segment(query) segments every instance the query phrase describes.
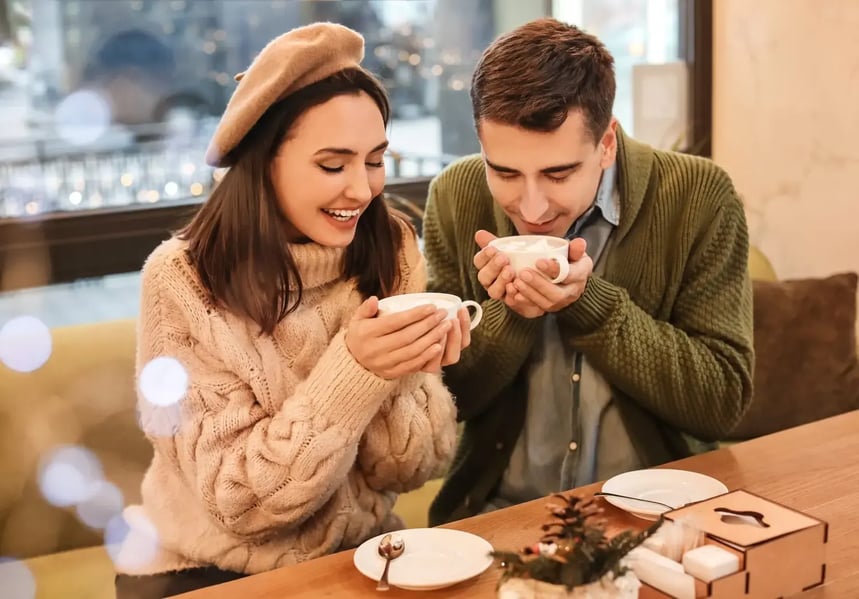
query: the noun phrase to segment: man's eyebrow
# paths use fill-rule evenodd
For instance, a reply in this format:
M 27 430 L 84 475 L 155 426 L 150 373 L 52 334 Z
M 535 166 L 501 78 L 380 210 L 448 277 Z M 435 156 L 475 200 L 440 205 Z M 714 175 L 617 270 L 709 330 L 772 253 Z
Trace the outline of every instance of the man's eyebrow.
M 567 171 L 576 169 L 580 167 L 582 163 L 581 161 L 571 163 L 558 165 L 545 168 L 540 170 L 540 172 L 545 174 L 549 174 Z
M 359 153 L 354 150 L 349 148 L 331 147 L 327 147 L 319 150 L 314 154 L 317 155 L 327 153 L 341 155 L 355 156 Z M 373 148 L 369 153 L 375 153 L 387 149 L 390 142 L 386 140 Z
M 582 163 L 580 160 L 576 162 L 552 166 L 541 169 L 540 173 L 549 174 L 574 170 L 580 167 Z M 486 162 L 494 171 L 511 174 L 519 174 L 518 170 L 508 167 L 496 164 L 485 158 Z
M 512 168 L 499 165 L 492 163 L 489 159 L 485 159 L 486 164 L 491 168 L 496 171 L 506 173 L 518 173 L 518 171 Z

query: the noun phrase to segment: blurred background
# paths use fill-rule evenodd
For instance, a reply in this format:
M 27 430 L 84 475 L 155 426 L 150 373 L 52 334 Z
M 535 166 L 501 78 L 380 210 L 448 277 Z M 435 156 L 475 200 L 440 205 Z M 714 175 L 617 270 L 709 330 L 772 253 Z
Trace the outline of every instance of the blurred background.
M 689 4 L 675 0 L 567 0 L 523 2 L 516 0 L 351 0 L 347 1 L 211 0 L 0 0 L 0 293 L 0 323 L 30 304 L 51 327 L 136 314 L 137 268 L 164 232 L 177 225 L 206 195 L 219 174 L 204 164 L 201 155 L 235 85 L 234 74 L 244 70 L 268 40 L 294 27 L 320 20 L 339 22 L 361 32 L 366 40 L 365 66 L 382 79 L 391 96 L 394 111 L 388 167 L 390 182 L 430 177 L 455 157 L 478 151 L 467 97 L 471 71 L 481 52 L 497 34 L 534 18 L 551 15 L 575 23 L 601 37 L 616 57 L 619 84 L 615 111 L 625 128 L 667 148 L 687 145 L 688 64 L 683 54 L 692 34 Z M 635 114 L 636 76 L 663 80 L 650 91 L 651 114 Z M 43 287 L 86 280 L 86 285 Z M 653 73 L 635 70 L 648 64 L 657 68 Z

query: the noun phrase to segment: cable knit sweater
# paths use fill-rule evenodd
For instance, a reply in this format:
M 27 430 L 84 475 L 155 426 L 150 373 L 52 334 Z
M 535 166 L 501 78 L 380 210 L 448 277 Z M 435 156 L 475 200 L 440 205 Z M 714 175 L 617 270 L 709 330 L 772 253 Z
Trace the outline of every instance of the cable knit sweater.
M 272 335 L 259 335 L 255 325 L 210 303 L 188 258 L 185 242 L 173 238 L 156 249 L 144 266 L 137 372 L 153 359 L 166 355 L 180 361 L 189 376 L 188 391 L 178 405 L 158 406 L 141 396 L 138 403 L 141 425 L 155 447 L 154 459 L 142 482 L 143 505 L 126 508 L 124 517 L 131 530 L 115 554 L 118 571 L 130 574 L 150 574 L 211 564 L 230 571 L 257 573 L 355 546 L 371 536 L 401 524 L 391 511 L 397 493 L 414 489 L 445 469 L 454 448 L 456 407 L 438 375 L 414 374 L 395 381 L 381 378 L 359 366 L 345 345 L 345 327 L 362 300 L 353 281 L 341 280 L 343 250 L 311 244 L 291 246 L 304 286 L 302 305 L 279 324 Z M 399 292 L 423 291 L 426 271 L 413 234 L 409 230 L 400 260 L 402 279 Z

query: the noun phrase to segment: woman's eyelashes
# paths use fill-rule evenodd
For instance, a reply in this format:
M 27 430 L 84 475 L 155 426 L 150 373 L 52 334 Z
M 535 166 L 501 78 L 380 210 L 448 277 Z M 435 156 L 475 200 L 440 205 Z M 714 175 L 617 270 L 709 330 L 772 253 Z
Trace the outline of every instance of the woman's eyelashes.
M 318 165 L 325 173 L 340 173 L 344 171 L 346 165 L 334 166 L 320 164 Z M 377 162 L 365 162 L 366 166 L 373 168 L 381 168 L 385 165 L 383 161 L 379 161 Z

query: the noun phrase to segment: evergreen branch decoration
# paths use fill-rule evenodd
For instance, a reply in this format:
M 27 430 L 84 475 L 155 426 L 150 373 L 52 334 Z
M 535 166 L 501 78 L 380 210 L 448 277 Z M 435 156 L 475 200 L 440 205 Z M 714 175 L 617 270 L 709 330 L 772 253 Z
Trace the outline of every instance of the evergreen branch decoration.
M 564 585 L 568 589 L 593 583 L 610 574 L 615 578 L 622 576 L 627 569 L 622 560 L 630 551 L 641 544 L 661 526 L 663 519 L 659 519 L 642 532 L 625 531 L 611 538 L 605 535 L 605 521 L 602 517 L 603 510 L 597 506 L 593 497 L 584 498 L 574 495 L 554 494 L 562 503 L 550 503 L 547 507 L 551 517 L 542 527 L 543 534 L 538 543 L 518 552 L 504 551 L 495 551 L 491 554 L 500 564 L 504 571 L 501 582 L 509 578 L 528 578 L 551 584 Z

